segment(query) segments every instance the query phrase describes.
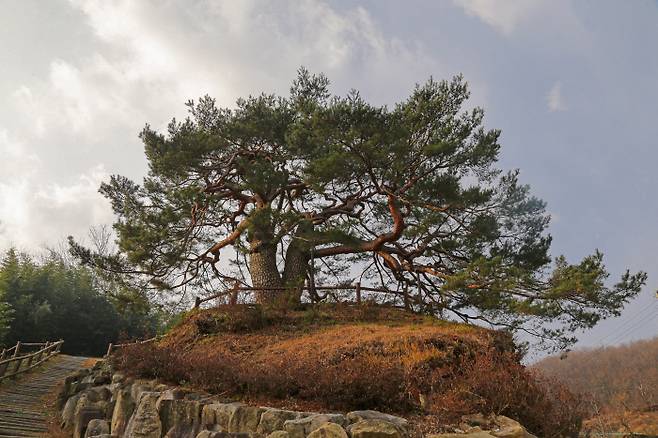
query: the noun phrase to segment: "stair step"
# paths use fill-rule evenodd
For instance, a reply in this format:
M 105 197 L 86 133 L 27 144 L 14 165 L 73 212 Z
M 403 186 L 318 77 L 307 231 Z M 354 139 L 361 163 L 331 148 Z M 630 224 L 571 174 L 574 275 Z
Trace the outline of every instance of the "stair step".
M 60 355 L 47 362 L 43 366 L 12 381 L 7 381 L 0 385 L 0 438 L 13 438 L 42 437 L 48 427 L 44 397 L 54 391 L 59 383 L 70 373 L 80 368 L 88 358 Z

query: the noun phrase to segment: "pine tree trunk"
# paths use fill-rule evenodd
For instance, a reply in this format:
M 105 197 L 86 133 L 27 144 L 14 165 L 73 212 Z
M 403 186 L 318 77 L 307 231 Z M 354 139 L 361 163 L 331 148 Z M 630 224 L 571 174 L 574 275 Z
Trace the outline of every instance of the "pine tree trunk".
M 256 291 L 255 295 L 257 303 L 267 305 L 273 305 L 281 295 L 281 290 L 275 289 L 282 287 L 281 277 L 277 267 L 276 258 L 276 245 L 273 241 L 274 229 L 271 220 L 271 212 L 268 206 L 261 206 L 252 216 L 253 221 L 249 236 L 250 251 L 249 258 L 249 268 L 253 286 L 256 288 L 263 288 L 264 290 Z
M 252 283 L 255 288 L 280 288 L 282 285 L 281 277 L 277 268 L 276 261 L 276 246 L 269 243 L 264 243 L 259 240 L 253 240 L 250 242 L 251 250 L 249 260 L 249 265 Z M 256 301 L 260 304 L 273 304 L 280 294 L 281 290 L 271 289 L 256 292 Z
M 301 302 L 302 288 L 307 275 L 309 258 L 305 246 L 297 240 L 293 240 L 286 251 L 286 255 L 283 279 L 284 286 L 291 289 L 286 291 L 286 295 L 285 299 L 287 304 L 293 306 L 297 305 Z
M 285 298 L 288 305 L 293 306 L 300 304 L 303 286 L 309 271 L 309 248 L 312 246 L 308 239 L 313 230 L 313 224 L 307 221 L 302 221 L 299 224 L 292 240 L 286 252 L 283 280 L 285 286 L 291 288 L 288 292 Z

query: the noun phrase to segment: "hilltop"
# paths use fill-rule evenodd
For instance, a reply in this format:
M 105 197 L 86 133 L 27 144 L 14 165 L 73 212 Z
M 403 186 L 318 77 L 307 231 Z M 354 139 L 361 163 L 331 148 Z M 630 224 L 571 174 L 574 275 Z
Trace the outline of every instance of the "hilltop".
M 593 411 L 598 414 L 587 423 L 587 427 L 593 430 L 600 429 L 607 431 L 633 432 L 658 434 L 658 337 L 650 340 L 644 340 L 618 346 L 584 350 L 570 352 L 563 360 L 558 357 L 549 357 L 537 363 L 534 367 L 546 375 L 560 380 L 574 391 L 586 394 L 590 397 Z
M 123 349 L 114 359 L 114 366 L 133 376 L 159 379 L 165 382 L 189 386 L 255 404 L 301 410 L 326 409 L 345 411 L 352 409 L 378 409 L 405 415 L 419 432 L 439 431 L 445 425 L 458 423 L 462 415 L 479 412 L 502 414 L 517 420 L 538 436 L 571 436 L 579 427 L 582 410 L 577 398 L 563 388 L 538 379 L 519 362 L 521 358 L 508 333 L 444 321 L 385 306 L 325 304 L 307 306 L 291 311 L 265 309 L 259 306 L 230 306 L 194 311 L 157 343 L 138 345 Z

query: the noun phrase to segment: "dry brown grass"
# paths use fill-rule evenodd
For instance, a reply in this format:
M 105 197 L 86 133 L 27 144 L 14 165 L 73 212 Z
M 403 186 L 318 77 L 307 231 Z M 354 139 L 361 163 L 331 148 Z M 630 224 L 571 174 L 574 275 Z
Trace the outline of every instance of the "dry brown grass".
M 437 424 L 457 421 L 462 414 L 477 412 L 504 414 L 518 419 L 533 431 L 548 437 L 558 431 L 567 437 L 579 427 L 579 403 L 566 392 L 550 390 L 519 363 L 519 357 L 508 335 L 471 326 L 443 322 L 393 309 L 374 306 L 350 307 L 322 307 L 295 312 L 265 311 L 258 308 L 238 307 L 196 312 L 160 342 L 125 347 L 114 358 L 115 365 L 127 372 L 144 377 L 157 378 L 179 385 L 189 385 L 215 393 L 270 404 L 272 400 L 280 400 L 282 404 L 338 410 L 361 409 L 377 409 L 406 414 L 430 414 Z
M 81 365 L 82 368 L 90 368 L 92 367 L 98 362 L 103 359 L 97 358 L 87 358 Z

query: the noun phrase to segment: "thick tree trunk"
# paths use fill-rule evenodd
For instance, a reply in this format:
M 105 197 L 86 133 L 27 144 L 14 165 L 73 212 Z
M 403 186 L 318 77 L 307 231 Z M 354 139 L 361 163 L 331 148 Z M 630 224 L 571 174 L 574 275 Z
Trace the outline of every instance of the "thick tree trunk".
M 277 267 L 276 258 L 276 245 L 273 241 L 274 230 L 271 220 L 271 212 L 268 206 L 262 206 L 257 211 L 252 214 L 252 221 L 249 233 L 250 254 L 249 255 L 249 266 L 253 287 L 265 289 L 255 293 L 257 303 L 267 305 L 274 305 L 281 294 L 281 290 L 275 289 L 282 287 L 281 277 Z
M 276 246 L 257 240 L 250 241 L 251 250 L 249 260 L 249 265 L 252 283 L 255 288 L 280 288 L 282 285 L 281 277 L 278 271 L 276 263 Z M 277 299 L 280 294 L 280 290 L 273 289 L 267 290 L 256 291 L 256 301 L 260 304 L 273 304 Z
M 309 256 L 305 245 L 298 240 L 293 240 L 287 249 L 284 269 L 283 282 L 286 288 L 292 288 L 286 291 L 286 295 L 285 300 L 288 305 L 295 306 L 301 302 L 302 289 L 308 270 Z

